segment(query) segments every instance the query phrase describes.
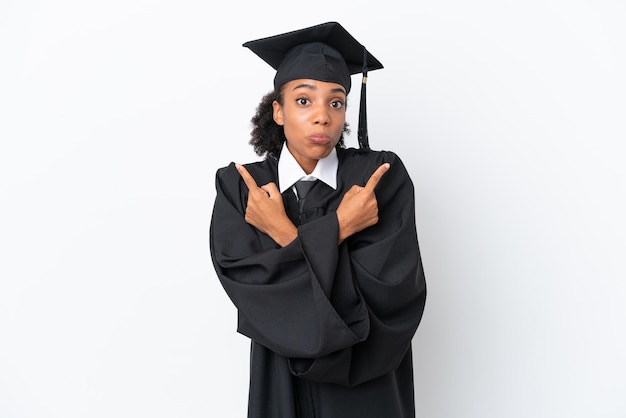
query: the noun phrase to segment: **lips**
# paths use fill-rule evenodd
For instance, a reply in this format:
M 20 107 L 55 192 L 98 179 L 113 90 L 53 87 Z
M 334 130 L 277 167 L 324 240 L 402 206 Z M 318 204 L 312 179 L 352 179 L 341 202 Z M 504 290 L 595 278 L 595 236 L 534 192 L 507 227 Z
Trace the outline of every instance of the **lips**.
M 308 137 L 309 141 L 315 144 L 321 145 L 325 145 L 330 143 L 331 142 L 331 138 L 327 136 L 323 135 L 312 135 Z

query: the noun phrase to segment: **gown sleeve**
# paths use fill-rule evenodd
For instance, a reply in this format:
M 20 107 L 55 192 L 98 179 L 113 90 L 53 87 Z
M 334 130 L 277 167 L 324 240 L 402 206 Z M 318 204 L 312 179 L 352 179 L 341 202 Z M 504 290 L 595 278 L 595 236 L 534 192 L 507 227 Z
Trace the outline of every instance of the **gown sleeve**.
M 268 237 L 246 223 L 244 217 L 247 198 L 245 186 L 232 166 L 218 171 L 216 181 L 217 193 L 211 225 L 210 239 L 213 262 L 223 286 L 238 310 L 239 316 L 238 331 L 288 359 L 293 375 L 315 381 L 353 386 L 386 374 L 396 369 L 406 354 L 421 318 L 425 303 L 426 289 L 415 225 L 413 185 L 400 159 L 393 153 L 377 153 L 377 158 L 366 159 L 366 164 L 354 164 L 362 174 L 354 173 L 355 183 L 363 184 L 382 162 L 391 162 L 391 168 L 382 178 L 376 190 L 379 209 L 379 223 L 352 236 L 337 246 L 338 226 L 335 211 L 298 227 L 298 237 L 286 247 L 280 248 Z

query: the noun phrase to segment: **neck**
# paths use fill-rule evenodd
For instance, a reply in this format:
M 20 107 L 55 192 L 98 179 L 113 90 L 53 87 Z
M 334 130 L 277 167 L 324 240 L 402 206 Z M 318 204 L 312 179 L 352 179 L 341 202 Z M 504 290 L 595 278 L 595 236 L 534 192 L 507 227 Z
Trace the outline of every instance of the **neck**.
M 297 153 L 293 153 L 287 144 L 287 148 L 298 164 L 307 175 L 311 174 L 314 170 L 319 160 L 311 158 L 307 158 Z

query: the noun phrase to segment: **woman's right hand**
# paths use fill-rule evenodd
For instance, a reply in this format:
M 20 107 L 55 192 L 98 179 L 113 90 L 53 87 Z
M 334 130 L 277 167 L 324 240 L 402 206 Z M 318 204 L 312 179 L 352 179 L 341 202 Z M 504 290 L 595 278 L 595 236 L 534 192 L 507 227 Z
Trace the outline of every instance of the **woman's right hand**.
M 256 183 L 254 179 L 243 165 L 236 164 L 236 168 L 249 189 L 247 206 L 245 216 L 245 221 L 256 228 L 260 231 L 267 234 L 278 244 L 283 247 L 292 242 L 297 236 L 297 229 L 294 224 L 290 221 L 286 213 L 281 194 L 275 183 L 269 183 L 260 187 Z

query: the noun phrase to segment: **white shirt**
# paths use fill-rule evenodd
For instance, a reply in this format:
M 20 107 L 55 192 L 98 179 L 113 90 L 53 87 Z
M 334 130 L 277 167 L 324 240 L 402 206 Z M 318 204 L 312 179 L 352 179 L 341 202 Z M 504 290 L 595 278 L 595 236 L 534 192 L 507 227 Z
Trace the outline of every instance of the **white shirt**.
M 280 155 L 278 166 L 278 180 L 281 193 L 293 186 L 298 180 L 312 181 L 319 179 L 335 190 L 337 186 L 337 179 L 338 159 L 335 147 L 327 157 L 318 160 L 314 170 L 310 175 L 307 175 L 287 148 L 286 142 L 284 142 Z

